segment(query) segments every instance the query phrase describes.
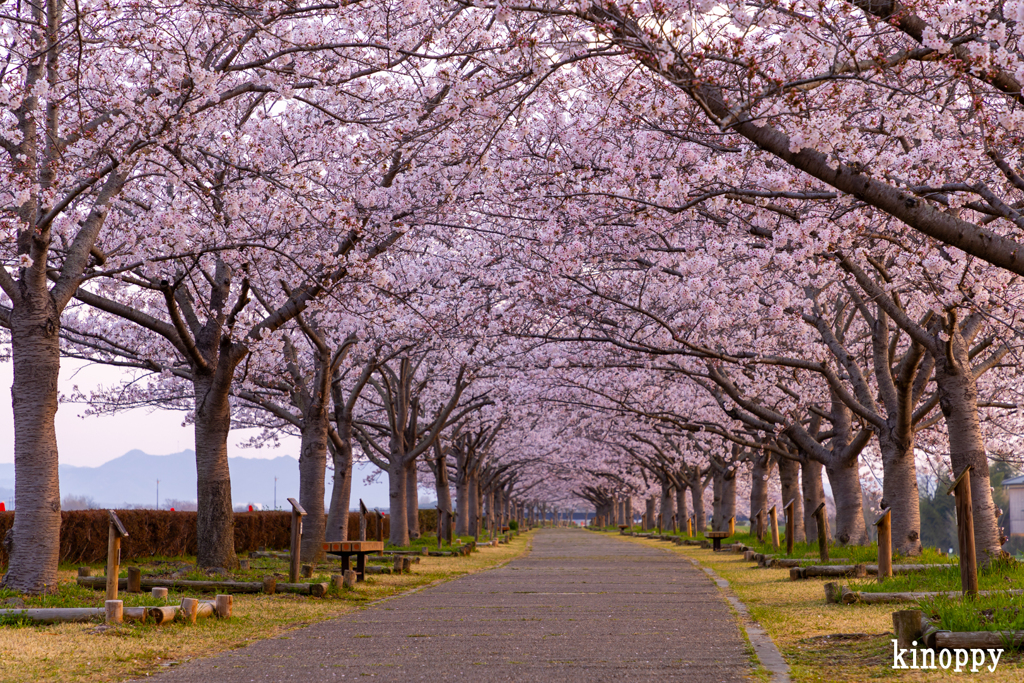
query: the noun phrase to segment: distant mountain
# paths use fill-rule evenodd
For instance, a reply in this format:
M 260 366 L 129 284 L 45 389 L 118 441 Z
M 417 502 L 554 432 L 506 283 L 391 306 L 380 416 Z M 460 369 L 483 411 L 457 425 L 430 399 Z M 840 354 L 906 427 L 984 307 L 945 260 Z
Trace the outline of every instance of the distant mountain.
M 60 487 L 62 498 L 69 495 L 90 497 L 101 507 L 116 507 L 126 505 L 146 505 L 152 507 L 157 501 L 157 479 L 159 479 L 159 497 L 161 507 L 166 507 L 167 500 L 196 501 L 196 476 L 195 453 L 190 449 L 170 455 L 150 455 L 136 449 L 96 467 L 59 466 Z M 287 497 L 298 498 L 299 482 L 298 462 L 294 458 L 282 456 L 271 459 L 245 458 L 229 458 L 233 501 L 235 505 L 256 504 L 269 508 L 274 506 L 276 477 L 276 503 L 279 508 L 287 507 Z M 368 507 L 388 508 L 388 488 L 379 482 L 367 485 L 362 481 L 377 468 L 369 464 L 355 467 L 351 503 L 357 507 L 360 496 Z M 14 463 L 0 463 L 0 499 L 11 505 L 14 491 Z M 333 470 L 327 470 L 326 502 L 330 500 Z

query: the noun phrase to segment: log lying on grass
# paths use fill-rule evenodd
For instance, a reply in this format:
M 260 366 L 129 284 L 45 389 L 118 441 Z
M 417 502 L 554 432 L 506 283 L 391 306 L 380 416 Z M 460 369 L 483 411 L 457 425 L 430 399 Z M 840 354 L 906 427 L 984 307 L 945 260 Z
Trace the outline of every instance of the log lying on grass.
M 105 618 L 105 607 L 97 608 L 22 608 L 0 609 L 0 619 L 11 619 L 20 618 L 39 623 L 84 622 Z
M 150 589 L 156 587 L 164 587 L 172 589 L 219 593 L 257 593 L 264 592 L 264 582 L 202 581 L 176 579 L 142 578 L 141 583 L 142 589 Z M 277 582 L 275 592 L 285 592 L 322 597 L 325 592 L 326 583 L 285 583 Z M 106 589 L 106 577 L 77 577 L 77 585 L 98 589 Z M 120 579 L 119 586 L 127 585 L 127 579 Z
M 866 575 L 877 575 L 879 567 L 875 564 L 860 564 L 858 565 L 815 565 L 803 567 L 798 565 L 791 565 L 790 578 L 794 580 L 821 577 L 862 577 Z M 892 571 L 894 575 L 902 575 L 935 569 L 950 567 L 956 565 L 938 564 L 904 564 L 902 565 L 892 565 Z M 865 573 L 861 573 L 860 567 L 864 567 Z
M 0 619 L 20 618 L 40 624 L 51 623 L 86 622 L 107 618 L 107 606 L 96 608 L 21 608 L 0 610 Z M 181 615 L 181 606 L 158 606 L 156 607 L 122 607 L 120 621 L 152 622 L 158 625 L 169 623 Z M 196 617 L 201 618 L 212 616 L 230 619 L 232 610 L 231 595 L 218 595 L 215 601 L 197 601 Z
M 841 603 L 846 604 L 853 604 L 857 603 L 866 604 L 901 603 L 909 603 L 937 597 L 959 597 L 963 594 L 961 590 L 932 592 L 895 592 L 891 593 L 852 591 L 843 586 L 842 598 Z M 993 591 L 980 591 L 977 595 L 1024 595 L 1024 590 L 1016 589 L 1015 590 Z

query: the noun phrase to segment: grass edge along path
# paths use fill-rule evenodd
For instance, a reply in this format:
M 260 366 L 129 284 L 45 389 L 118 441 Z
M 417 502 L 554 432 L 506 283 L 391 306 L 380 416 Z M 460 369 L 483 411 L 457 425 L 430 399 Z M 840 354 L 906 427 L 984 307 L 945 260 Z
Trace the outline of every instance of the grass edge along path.
M 193 659 L 243 647 L 254 641 L 281 636 L 288 631 L 341 616 L 372 604 L 462 576 L 499 567 L 528 552 L 532 541 L 532 533 L 514 536 L 509 544 L 482 548 L 467 557 L 423 557 L 410 574 L 369 576 L 352 591 L 346 591 L 339 597 L 313 598 L 287 594 L 234 595 L 233 617 L 228 623 L 210 617 L 190 627 L 180 623 L 164 626 L 129 624 L 111 627 L 95 623 L 0 627 L 0 683 L 44 682 L 95 683 L 144 677 Z M 63 571 L 60 580 L 74 582 L 74 571 Z
M 789 569 L 764 569 L 744 560 L 742 554 L 728 551 L 716 553 L 712 550 L 691 546 L 679 546 L 663 541 L 623 536 L 615 532 L 615 537 L 677 553 L 714 572 L 728 582 L 729 588 L 747 608 L 751 617 L 771 638 L 790 668 L 790 678 L 795 683 L 834 681 L 842 683 L 861 683 L 865 681 L 919 681 L 982 680 L 988 683 L 1017 683 L 1024 679 L 1024 652 L 1005 652 L 995 673 L 984 669 L 975 674 L 969 672 L 904 670 L 893 670 L 892 615 L 901 605 L 831 605 L 825 603 L 823 586 L 829 579 L 789 580 Z

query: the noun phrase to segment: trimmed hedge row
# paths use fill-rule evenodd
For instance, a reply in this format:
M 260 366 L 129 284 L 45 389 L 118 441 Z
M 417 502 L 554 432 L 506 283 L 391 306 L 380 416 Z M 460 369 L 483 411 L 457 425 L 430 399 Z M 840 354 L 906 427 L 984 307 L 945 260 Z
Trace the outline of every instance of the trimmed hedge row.
M 121 544 L 122 562 L 151 556 L 195 555 L 197 550 L 196 512 L 152 510 L 117 510 L 118 515 L 129 535 Z M 60 550 L 60 561 L 74 563 L 91 563 L 100 562 L 106 559 L 109 517 L 106 510 L 62 511 Z M 236 552 L 241 554 L 263 547 L 268 548 L 287 549 L 290 541 L 290 525 L 291 513 L 286 511 L 255 511 L 234 514 L 234 535 Z M 437 533 L 437 510 L 420 510 L 420 532 L 426 534 Z M 13 525 L 15 512 L 0 512 L 0 540 Z M 357 514 L 349 514 L 349 538 L 358 538 L 359 523 Z M 6 551 L 0 543 L 0 565 L 6 565 L 8 560 Z M 389 534 L 389 522 L 385 519 L 385 535 Z M 368 537 L 375 538 L 375 530 L 368 529 Z

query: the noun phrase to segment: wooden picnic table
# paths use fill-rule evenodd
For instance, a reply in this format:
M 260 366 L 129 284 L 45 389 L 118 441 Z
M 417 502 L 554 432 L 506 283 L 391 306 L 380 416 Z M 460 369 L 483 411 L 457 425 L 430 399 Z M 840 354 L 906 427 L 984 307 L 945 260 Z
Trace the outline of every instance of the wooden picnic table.
M 329 554 L 341 556 L 342 572 L 350 569 L 350 556 L 356 556 L 356 567 L 357 581 L 365 581 L 365 565 L 366 555 L 383 552 L 384 541 L 347 541 L 345 542 L 323 542 L 323 550 Z

